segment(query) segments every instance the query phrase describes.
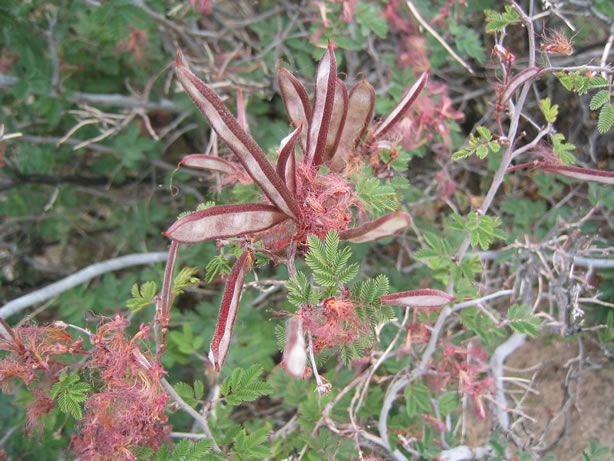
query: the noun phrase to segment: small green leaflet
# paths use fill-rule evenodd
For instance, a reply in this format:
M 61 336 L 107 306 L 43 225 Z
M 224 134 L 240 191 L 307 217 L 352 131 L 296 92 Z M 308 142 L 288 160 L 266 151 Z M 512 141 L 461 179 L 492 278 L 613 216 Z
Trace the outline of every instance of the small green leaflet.
M 452 392 L 443 395 L 439 400 L 439 410 L 442 418 L 444 418 L 455 411 L 459 404 L 459 400 L 458 396 L 456 392 Z
M 127 307 L 131 309 L 132 312 L 136 312 L 153 303 L 153 299 L 157 293 L 157 284 L 152 281 L 144 282 L 139 288 L 139 285 L 135 283 L 132 287 L 131 291 L 132 297 L 131 299 L 127 301 Z
M 409 417 L 415 416 L 418 412 L 423 413 L 430 413 L 432 409 L 430 399 L 430 393 L 427 387 L 423 384 L 417 382 L 405 388 L 404 393 L 407 403 L 407 412 Z
M 205 282 L 210 283 L 218 276 L 223 277 L 231 272 L 231 268 L 228 259 L 224 255 L 220 254 L 215 257 L 207 264 L 206 269 L 206 273 Z
M 265 443 L 269 435 L 269 430 L 265 427 L 256 430 L 247 435 L 245 428 L 235 436 L 233 450 L 238 452 L 241 459 L 255 458 L 260 459 L 265 459 L 271 456 L 271 450 Z
M 555 74 L 563 86 L 569 91 L 573 91 L 580 95 L 583 95 L 587 93 L 589 89 L 608 87 L 608 80 L 601 77 L 595 77 L 591 78 L 587 75 L 583 75 L 584 70 L 574 71 L 575 72 L 565 73 L 560 72 Z
M 492 242 L 498 239 L 503 240 L 507 237 L 506 233 L 499 228 L 502 224 L 501 220 L 497 217 L 485 216 L 478 216 L 477 213 L 473 212 L 468 215 L 466 227 L 470 232 L 470 241 L 473 247 L 479 245 L 482 250 L 487 250 Z
M 202 399 L 204 392 L 204 385 L 202 381 L 196 380 L 194 383 L 194 389 L 188 384 L 183 382 L 179 382 L 173 385 L 173 387 L 183 400 L 191 406 L 194 407 L 199 403 L 198 401 Z
M 172 290 L 175 295 L 182 294 L 184 288 L 190 287 L 200 282 L 200 279 L 195 276 L 199 269 L 195 267 L 185 267 L 181 269 L 180 273 L 175 276 L 173 285 Z
M 202 335 L 198 335 L 194 336 L 189 321 L 183 324 L 182 331 L 174 330 L 169 332 L 169 339 L 171 343 L 177 347 L 180 352 L 186 355 L 190 355 L 199 350 L 199 348 L 204 344 L 204 339 Z
M 246 401 L 253 401 L 261 396 L 269 394 L 273 392 L 273 388 L 267 383 L 259 379 L 264 369 L 259 365 L 254 365 L 246 370 L 239 368 L 235 369 L 230 377 L 226 378 L 222 384 L 221 391 L 229 405 L 238 405 Z
M 318 304 L 320 300 L 320 292 L 313 287 L 309 282 L 306 276 L 302 272 L 298 271 L 295 279 L 286 281 L 285 285 L 288 291 L 288 301 L 297 307 L 308 305 L 314 306 Z
M 610 456 L 611 452 L 610 448 L 604 445 L 604 446 L 599 445 L 596 441 L 591 441 L 588 448 L 582 451 L 583 461 L 604 461 Z
M 491 10 L 485 10 L 486 30 L 487 33 L 503 32 L 505 28 L 509 25 L 515 24 L 520 22 L 520 16 L 514 9 L 512 6 L 506 5 L 504 14 Z
M 600 90 L 592 97 L 589 106 L 591 110 L 597 110 L 605 104 L 609 102 L 610 98 L 610 92 L 607 90 Z
M 506 337 L 506 329 L 497 327 L 497 326 L 490 317 L 482 312 L 477 307 L 473 306 L 465 309 L 461 312 L 461 320 L 462 324 L 478 336 L 485 346 L 489 347 L 493 346 L 498 341 L 497 337 Z M 494 315 L 496 313 L 490 312 Z
M 359 199 L 370 212 L 377 214 L 381 214 L 387 211 L 395 211 L 397 208 L 397 198 L 393 187 L 383 183 L 377 178 L 370 177 L 359 180 L 356 186 L 356 193 Z
M 461 55 L 473 58 L 480 62 L 483 62 L 486 54 L 482 42 L 480 35 L 475 30 L 464 25 L 449 17 L 448 24 L 448 30 L 454 37 L 454 47 Z
M 539 101 L 546 120 L 549 123 L 553 123 L 556 121 L 558 114 L 558 105 L 551 105 L 551 101 L 550 98 L 546 98 Z
M 491 152 L 495 153 L 499 151 L 501 146 L 494 140 L 491 132 L 486 127 L 480 126 L 476 128 L 476 129 L 480 137 L 475 136 L 473 133 L 470 133 L 469 142 L 469 147 L 458 151 L 453 154 L 452 159 L 456 161 L 475 155 L 481 159 L 486 158 L 490 151 Z
M 176 445 L 172 453 L 167 445 L 162 445 L 156 454 L 156 461 L 201 461 L 211 450 L 213 445 L 211 440 L 206 439 L 202 439 L 195 442 L 191 442 L 187 439 L 181 439 Z
M 370 30 L 376 34 L 380 39 L 385 39 L 388 31 L 388 24 L 382 13 L 381 9 L 377 5 L 369 3 L 361 3 L 356 6 L 355 13 L 356 22 L 362 26 L 363 31 L 363 35 L 367 36 L 366 31 Z
M 611 129 L 614 124 L 614 104 L 609 104 L 604 106 L 603 106 L 600 112 L 598 120 L 598 130 L 601 134 L 605 133 Z
M 573 144 L 565 143 L 565 136 L 559 133 L 555 133 L 551 138 L 553 145 L 553 150 L 556 155 L 560 158 L 561 162 L 565 165 L 573 165 L 576 161 L 575 157 L 572 152 L 577 147 Z
M 92 389 L 90 385 L 80 381 L 80 376 L 76 374 L 70 375 L 64 372 L 59 376 L 59 381 L 52 386 L 49 395 L 51 399 L 55 400 L 58 408 L 64 413 L 69 414 L 78 420 L 82 418 L 83 414 L 81 405 L 88 399 L 87 393 Z
M 527 334 L 533 337 L 537 336 L 541 328 L 541 320 L 532 313 L 529 306 L 523 304 L 523 305 L 515 304 L 509 307 L 507 319 L 512 330 L 518 333 Z

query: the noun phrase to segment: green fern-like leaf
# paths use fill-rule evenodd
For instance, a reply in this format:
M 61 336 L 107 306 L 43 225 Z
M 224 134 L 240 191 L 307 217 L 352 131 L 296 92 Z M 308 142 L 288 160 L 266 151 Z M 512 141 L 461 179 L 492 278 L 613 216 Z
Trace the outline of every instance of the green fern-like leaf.
M 608 102 L 610 98 L 610 94 L 608 90 L 600 90 L 592 97 L 589 106 L 591 110 L 596 110 L 598 109 Z
M 210 283 L 218 276 L 222 277 L 230 273 L 231 269 L 228 259 L 226 259 L 224 255 L 220 254 L 212 259 L 206 266 L 206 275 L 205 279 L 206 283 Z
M 183 459 L 188 455 L 190 446 L 190 442 L 186 439 L 181 439 L 177 444 L 170 457 L 172 461 L 179 461 Z
M 357 263 L 354 263 L 342 269 L 337 272 L 337 278 L 339 282 L 344 284 L 349 282 L 354 279 L 357 275 L 359 271 L 360 267 Z
M 594 77 L 591 79 L 589 78 L 588 86 L 590 89 L 601 88 L 609 86 L 609 83 L 607 79 L 600 76 L 596 76 L 598 77 Z
M 386 275 L 380 274 L 374 279 L 368 279 L 359 284 L 358 291 L 358 296 L 360 301 L 365 304 L 371 304 L 378 301 L 380 297 L 388 293 L 389 289 L 389 281 Z
M 215 206 L 216 202 L 214 201 L 209 201 L 202 203 L 202 202 L 197 205 L 196 211 L 200 211 L 205 210 L 214 206 Z
M 352 254 L 351 249 L 348 247 L 339 250 L 339 235 L 334 231 L 330 231 L 322 242 L 314 235 L 308 237 L 308 243 L 310 250 L 305 257 L 305 262 L 313 271 L 314 280 L 321 286 L 331 289 L 335 288 L 340 283 L 347 283 L 357 275 L 359 268 L 357 264 L 346 266 Z
M 565 138 L 561 133 L 557 133 L 552 136 L 553 150 L 555 154 L 559 157 L 564 165 L 573 165 L 576 161 L 575 157 L 572 152 L 572 151 L 576 149 L 575 145 L 565 142 Z
M 135 283 L 132 287 L 131 292 L 132 298 L 126 302 L 127 307 L 131 309 L 132 312 L 136 312 L 153 303 L 153 300 L 157 292 L 157 287 L 156 283 L 152 281 L 147 281 L 139 287 L 139 285 Z
M 319 264 L 323 267 L 325 267 L 327 263 L 327 259 L 326 250 L 324 243 L 318 239 L 317 235 L 311 235 L 307 237 L 307 242 L 310 250 L 307 256 L 310 256 L 310 260 L 311 259 Z
M 380 305 L 375 311 L 375 317 L 377 325 L 388 322 L 396 317 L 394 310 L 391 306 L 387 305 Z
M 91 388 L 89 384 L 80 381 L 79 375 L 69 375 L 64 372 L 60 376 L 59 381 L 52 386 L 50 392 L 50 398 L 56 401 L 58 409 L 64 413 L 69 414 L 76 419 L 81 419 L 83 415 L 81 405 L 88 399 L 87 395 Z
M 157 461 L 201 461 L 209 454 L 212 448 L 212 441 L 206 439 L 202 439 L 191 443 L 188 439 L 181 439 L 175 446 L 172 453 L 167 445 L 162 445 L 156 454 Z M 141 455 L 138 460 L 145 459 L 150 459 L 151 455 L 148 457 Z
M 314 279 L 316 283 L 323 287 L 334 288 L 337 284 L 338 278 L 336 274 L 332 274 L 328 272 L 327 267 L 322 269 L 314 269 Z
M 517 24 L 520 20 L 520 15 L 510 6 L 506 4 L 504 13 L 499 13 L 492 10 L 485 10 L 486 22 L 486 32 L 488 33 L 503 32 L 508 25 Z
M 251 401 L 255 400 L 261 396 L 269 394 L 273 391 L 272 387 L 267 383 L 259 379 L 263 371 L 262 367 L 258 365 L 254 365 L 246 370 L 241 368 L 235 369 L 230 377 L 226 378 L 222 384 L 221 389 L 222 393 L 225 397 L 227 402 L 231 405 L 238 405 L 246 401 Z
M 288 301 L 297 307 L 298 307 L 308 304 L 314 306 L 319 303 L 320 297 L 320 292 L 312 287 L 307 278 L 300 270 L 296 275 L 296 279 L 287 281 L 285 284 L 288 291 Z
M 184 267 L 175 277 L 172 290 L 175 295 L 182 294 L 184 288 L 190 287 L 200 282 L 200 279 L 195 276 L 199 269 L 195 267 Z
M 603 106 L 600 112 L 598 122 L 598 131 L 603 134 L 610 130 L 614 124 L 614 104 L 609 104 L 604 106 Z
M 184 461 L 199 461 L 212 450 L 213 444 L 211 440 L 206 439 L 202 439 L 195 442 L 190 445 L 189 449 Z
M 345 247 L 340 252 L 336 253 L 331 257 L 330 262 L 331 269 L 335 273 L 342 269 L 347 263 L 352 256 L 352 252 L 350 247 Z
M 279 351 L 283 351 L 284 347 L 285 347 L 286 339 L 285 329 L 281 324 L 280 326 L 279 324 L 275 326 L 274 331 L 275 338 L 277 346 L 279 350 Z
M 332 232 L 328 232 L 324 240 L 324 245 L 325 255 L 328 260 L 332 260 L 337 258 L 337 252 L 340 239 L 338 233 L 334 231 L 330 231 Z
M 376 293 L 377 298 L 378 298 L 386 294 L 388 294 L 390 288 L 390 284 L 389 280 L 387 276 L 383 274 L 379 274 L 375 279 L 377 294 Z
M 264 459 L 271 456 L 271 449 L 265 445 L 266 440 L 269 435 L 269 432 L 267 428 L 262 428 L 252 432 L 248 435 L 245 430 L 240 431 L 235 438 L 234 443 L 234 450 L 240 453 L 242 459 L 254 458 L 259 459 Z
M 369 212 L 377 214 L 381 214 L 387 211 L 395 211 L 397 208 L 397 198 L 393 187 L 383 183 L 378 178 L 369 177 L 364 179 L 359 180 L 356 186 L 356 195 Z
M 359 300 L 363 303 L 369 304 L 376 299 L 376 286 L 374 280 L 369 279 L 364 281 L 359 284 L 358 290 L 358 294 Z
M 540 101 L 540 102 L 546 121 L 553 124 L 556 120 L 558 115 L 558 105 L 552 105 L 550 98 L 546 98 Z

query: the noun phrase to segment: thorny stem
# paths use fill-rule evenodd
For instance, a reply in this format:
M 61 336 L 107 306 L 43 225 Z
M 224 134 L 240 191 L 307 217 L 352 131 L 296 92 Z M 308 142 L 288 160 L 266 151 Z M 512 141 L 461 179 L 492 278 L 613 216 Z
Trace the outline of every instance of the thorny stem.
M 452 313 L 454 313 L 465 308 L 475 306 L 490 300 L 509 295 L 513 294 L 515 292 L 510 289 L 508 290 L 503 290 L 487 295 L 483 297 L 470 300 L 462 303 L 456 304 L 452 310 Z

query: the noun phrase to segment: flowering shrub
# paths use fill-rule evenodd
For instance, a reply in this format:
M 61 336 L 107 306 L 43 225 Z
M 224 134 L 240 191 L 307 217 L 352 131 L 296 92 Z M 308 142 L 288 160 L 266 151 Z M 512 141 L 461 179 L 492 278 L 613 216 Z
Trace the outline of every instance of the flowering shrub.
M 262 150 L 222 103 L 213 90 L 196 77 L 182 62 L 181 52 L 177 58 L 177 75 L 183 87 L 216 132 L 240 161 L 245 173 L 257 184 L 270 203 L 259 203 L 215 206 L 180 217 L 164 234 L 177 243 L 195 243 L 230 237 L 247 237 L 243 244 L 245 249 L 230 273 L 209 355 L 216 369 L 220 370 L 228 352 L 246 273 L 251 266 L 254 251 L 279 253 L 286 250 L 286 263 L 293 279 L 296 254 L 310 236 L 324 237 L 331 231 L 338 232 L 338 239 L 359 243 L 390 237 L 409 226 L 412 220 L 407 213 L 397 211 L 352 228 L 350 224 L 354 219 L 351 207 L 361 208 L 351 178 L 342 174 L 355 170 L 351 163 L 360 163 L 368 152 L 376 146 L 407 112 L 428 80 L 428 73 L 423 73 L 390 114 L 370 128 L 376 98 L 373 88 L 364 80 L 356 84 L 348 94 L 345 84 L 338 78 L 333 48 L 330 43 L 318 66 L 313 103 L 309 101 L 307 92 L 301 83 L 284 68 L 279 70 L 279 86 L 289 120 L 295 128 L 281 143 L 275 168 L 269 162 Z M 367 332 L 367 328 L 356 315 L 357 304 L 348 299 L 332 298 L 323 300 L 321 306 L 301 304 L 299 316 L 307 321 L 305 326 L 309 335 L 313 332 L 318 338 L 315 345 L 316 351 L 342 344 L 352 344 Z M 347 261 L 349 253 L 336 257 L 337 242 L 332 238 L 316 251 L 316 241 L 311 241 L 312 263 L 323 270 L 331 269 L 329 286 L 349 281 L 356 275 L 357 267 L 343 273 L 338 266 Z M 206 155 L 193 154 L 180 163 L 189 167 L 229 172 L 230 162 Z M 299 362 L 304 363 L 303 354 L 292 352 L 285 354 L 284 361 L 292 376 L 303 376 L 300 367 L 288 362 L 296 355 Z M 290 339 L 293 349 L 305 341 L 300 338 L 302 326 L 292 322 L 289 326 L 294 333 Z M 167 273 L 173 270 L 174 254 L 167 266 Z M 298 144 L 302 154 L 297 161 L 295 148 Z M 328 173 L 319 173 L 322 165 L 327 165 Z M 430 292 L 423 301 L 428 306 Z M 162 306 L 161 311 L 168 312 L 168 306 Z
M 14 299 L 0 309 L 0 458 L 109 460 L 286 459 L 548 459 L 549 453 L 572 458 L 582 455 L 586 460 L 607 458 L 609 438 L 584 426 L 579 432 L 574 408 L 582 408 L 597 428 L 609 424 L 586 403 L 594 368 L 610 363 L 613 355 L 611 267 L 614 166 L 607 155 L 614 118 L 610 56 L 613 10 L 603 2 L 506 4 L 449 0 L 274 2 L 149 1 L 10 2 L 0 16 L 10 26 L 0 45 L 0 83 L 4 117 L 0 129 L 0 265 L 0 295 Z M 572 355 L 560 361 L 561 383 L 544 391 L 544 367 L 532 376 L 534 362 L 555 361 L 560 337 Z M 24 320 L 9 324 L 15 314 L 47 299 Z M 137 252 L 73 271 L 103 256 Z M 164 262 L 138 272 L 125 267 Z M 40 291 L 35 287 L 66 276 Z M 608 384 L 598 389 L 607 401 Z M 178 47 L 175 62 L 164 66 Z M 566 434 L 556 432 L 564 419 Z

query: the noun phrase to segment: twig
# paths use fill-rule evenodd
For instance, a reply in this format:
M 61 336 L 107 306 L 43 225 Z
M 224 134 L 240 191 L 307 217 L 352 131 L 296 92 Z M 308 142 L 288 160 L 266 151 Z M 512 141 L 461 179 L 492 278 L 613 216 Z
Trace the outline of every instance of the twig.
M 609 53 L 614 41 L 614 34 L 611 34 L 609 37 L 605 47 L 604 48 L 601 58 L 600 65 L 605 68 Z M 606 75 L 605 72 L 602 72 L 602 77 L 606 79 Z
M 406 4 L 412 14 L 421 25 L 440 43 L 449 54 L 467 70 L 470 74 L 475 75 L 475 73 L 469 64 L 464 61 L 445 41 L 422 17 L 417 9 L 410 0 L 406 0 Z
M 395 336 L 389 345 L 370 369 L 365 380 L 365 383 L 362 388 L 358 402 L 355 409 L 353 409 L 354 399 L 350 405 L 349 410 L 357 413 L 360 409 L 363 403 L 370 382 L 378 368 L 388 357 L 398 340 L 408 320 L 409 316 L 410 308 L 406 308 L 405 311 L 404 317 L 398 330 Z
M 174 438 L 187 439 L 196 440 L 209 439 L 209 438 L 206 434 L 202 434 L 183 432 L 172 432 L 171 431 L 170 436 Z
M 14 426 L 10 428 L 9 428 L 0 440 L 0 447 L 2 447 L 10 437 L 19 427 L 20 426 Z
M 569 258 L 576 267 L 599 268 L 614 268 L 614 259 L 596 258 L 592 258 L 572 255 L 567 253 L 555 253 L 555 263 L 561 258 Z M 492 250 L 488 251 L 483 251 L 476 253 L 467 253 L 465 257 L 470 257 L 477 255 L 483 260 L 489 260 L 498 258 L 503 251 L 497 250 Z
M 504 410 L 507 406 L 507 402 L 504 394 L 503 377 L 503 366 L 504 362 L 508 356 L 524 344 L 526 337 L 524 334 L 514 333 L 503 343 L 497 347 L 494 353 L 491 357 L 489 365 L 490 365 L 491 372 L 496 381 L 495 401 L 499 404 L 496 407 L 496 416 L 500 426 L 505 430 L 509 430 L 509 420 L 508 413 Z
M 378 430 L 382 439 L 387 443 L 388 439 L 387 418 L 393 403 L 399 393 L 403 388 L 423 375 L 427 365 L 435 351 L 438 339 L 445 322 L 452 311 L 450 307 L 446 306 L 442 310 L 438 318 L 436 323 L 431 332 L 431 336 L 428 344 L 417 367 L 413 371 L 409 377 L 401 378 L 391 384 L 385 396 L 380 413 L 378 423 Z
M 53 9 L 48 18 L 49 22 L 49 26 L 46 32 L 50 55 L 52 67 L 51 86 L 54 90 L 57 90 L 59 85 L 59 60 L 57 52 L 57 47 L 53 33 L 57 18 L 57 10 Z
M 456 304 L 452 310 L 452 312 L 457 312 L 457 311 L 465 308 L 470 307 L 501 297 L 513 294 L 513 290 L 509 289 L 510 290 L 503 290 L 475 299 L 464 302 L 465 303 Z
M 106 261 L 93 264 L 75 273 L 48 286 L 15 299 L 4 305 L 0 310 L 0 318 L 6 318 L 34 304 L 47 300 L 95 277 L 108 272 L 120 270 L 131 266 L 157 263 L 166 261 L 168 254 L 167 252 L 155 252 L 151 253 L 141 253 L 131 254 L 117 258 L 110 259 Z
M 75 91 L 68 96 L 69 101 L 77 103 L 85 103 L 104 106 L 113 106 L 125 108 L 142 108 L 148 111 L 159 112 L 182 112 L 182 110 L 171 101 L 167 99 L 163 98 L 157 103 L 138 99 L 120 94 L 105 94 L 87 93 Z M 7 75 L 0 75 L 0 88 L 7 88 L 13 86 L 20 80 L 16 77 Z
M 206 419 L 183 400 L 166 379 L 162 378 L 160 381 L 162 386 L 179 406 L 191 416 L 201 428 L 208 438 L 212 441 L 213 449 L 217 452 L 221 452 L 221 451 L 214 438 L 210 430 Z
M 510 118 L 510 125 L 508 130 L 507 139 L 509 143 L 505 150 L 503 157 L 493 179 L 490 187 L 480 207 L 479 214 L 484 215 L 488 210 L 505 178 L 506 171 L 514 156 L 514 144 L 518 131 L 523 108 L 531 86 L 530 81 L 523 84 L 521 91 Z M 520 7 L 513 1 L 512 6 L 517 10 L 526 26 L 528 30 L 529 42 L 529 67 L 535 67 L 535 40 L 533 24 Z M 470 237 L 468 233 L 456 254 L 457 259 L 463 258 L 470 244 Z
M 313 373 L 316 380 L 317 386 L 316 391 L 321 395 L 326 394 L 330 391 L 332 386 L 328 383 L 324 383 L 321 376 L 319 375 L 313 349 L 313 343 L 311 331 L 307 330 L 308 344 L 308 351 Z

